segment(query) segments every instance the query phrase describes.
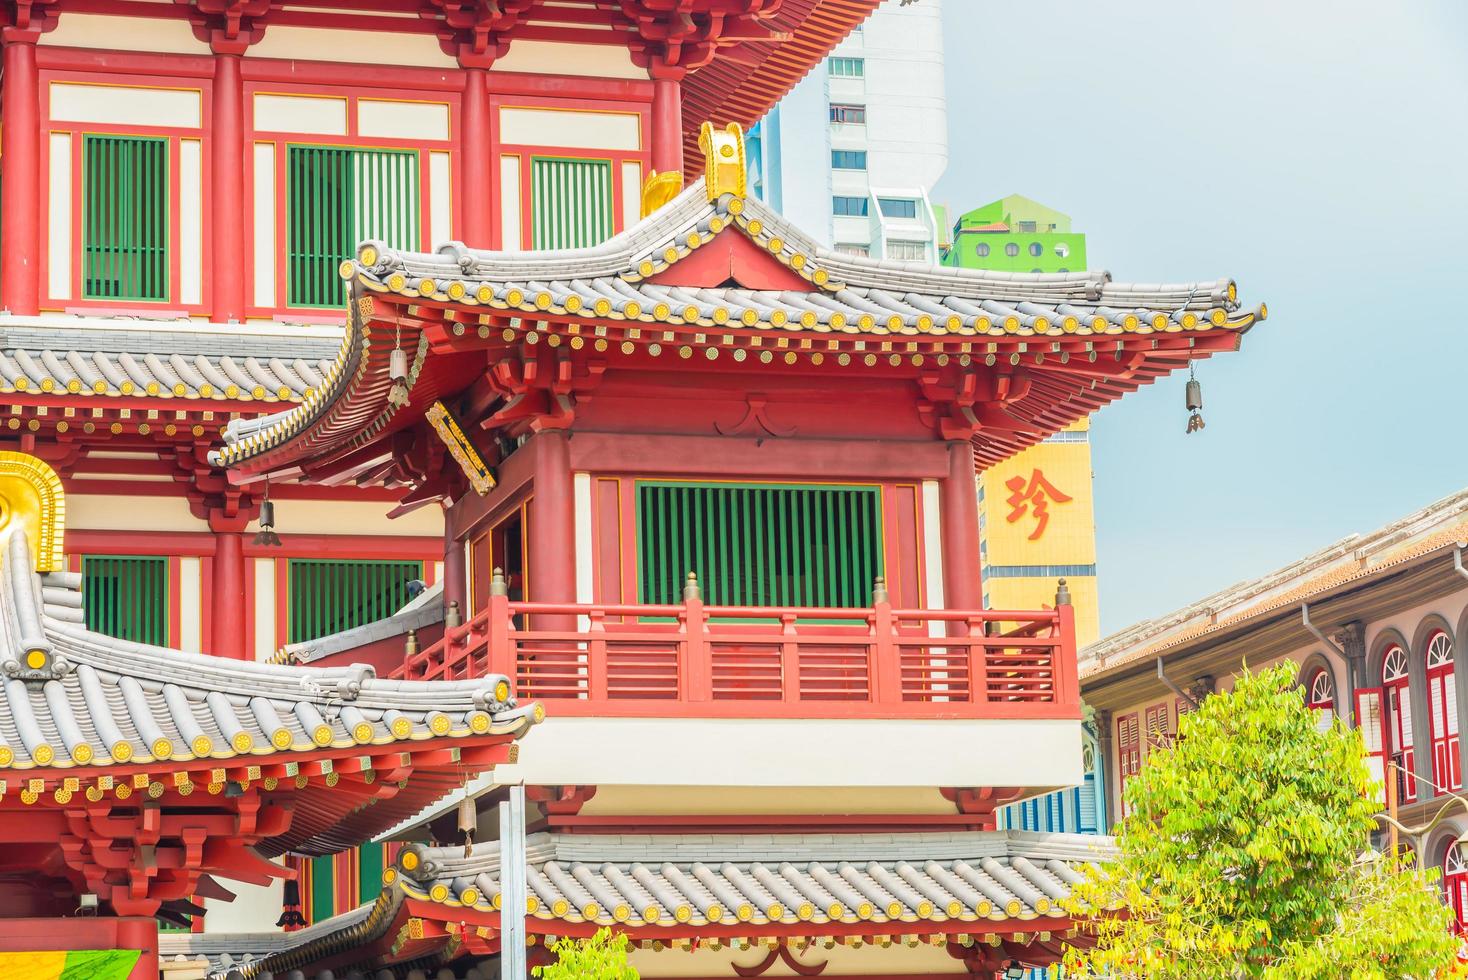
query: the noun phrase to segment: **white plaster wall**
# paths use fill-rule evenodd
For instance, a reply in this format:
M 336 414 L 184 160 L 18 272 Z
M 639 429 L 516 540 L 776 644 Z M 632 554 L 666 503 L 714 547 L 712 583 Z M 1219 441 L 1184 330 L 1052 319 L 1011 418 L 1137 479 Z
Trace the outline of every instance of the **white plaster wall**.
M 179 300 L 184 305 L 196 305 L 202 302 L 203 275 L 203 189 L 202 142 L 196 139 L 184 139 L 179 141 L 179 257 L 180 265 Z
M 207 525 L 193 516 L 185 499 L 181 497 L 68 494 L 66 500 L 66 518 L 68 528 L 111 529 L 122 527 L 137 531 L 194 531 L 207 530 Z
M 180 649 L 187 652 L 203 653 L 202 614 L 203 607 L 201 559 L 194 557 L 182 557 L 179 562 Z
M 257 307 L 268 308 L 276 306 L 276 219 L 275 196 L 276 174 L 276 145 L 268 142 L 257 142 L 253 149 L 253 190 L 252 213 L 253 252 L 252 256 L 253 278 L 253 301 Z
M 198 89 L 165 89 L 128 86 L 52 82 L 50 88 L 50 115 L 53 120 L 113 124 L 199 128 L 202 118 L 202 92 Z
M 195 37 L 187 18 L 143 18 L 85 13 L 68 10 L 65 17 L 59 18 L 54 29 L 41 35 L 38 43 L 43 46 L 60 46 L 111 50 L 210 55 L 209 45 Z
M 405 31 L 399 32 L 345 31 L 322 28 L 272 25 L 250 50 L 251 57 L 309 61 L 335 61 L 361 65 L 383 64 L 453 69 L 457 67 L 455 60 L 443 52 L 434 35 Z
M 507 107 L 500 110 L 500 138 L 502 143 L 608 150 L 636 150 L 640 148 L 640 120 L 637 115 L 628 113 L 519 108 Z
M 50 183 L 48 221 L 48 290 L 52 298 L 59 299 L 69 298 L 71 294 L 72 254 L 73 153 L 72 136 L 66 133 L 54 133 L 50 135 L 49 158 L 49 171 Z
M 447 141 L 450 137 L 450 114 L 448 104 L 439 102 L 416 102 L 361 99 L 358 103 L 358 131 L 362 136 Z
M 626 161 L 622 163 L 623 228 L 631 227 L 640 219 L 642 178 L 642 168 L 640 163 L 635 161 Z
M 431 247 L 453 239 L 452 220 L 452 190 L 450 153 L 443 151 L 436 151 L 429 154 L 429 238 Z
M 254 585 L 254 654 L 256 660 L 266 660 L 278 650 L 276 639 L 276 560 L 272 558 L 249 558 Z
M 647 79 L 647 71 L 633 64 L 629 49 L 623 45 L 586 45 L 544 41 L 516 40 L 507 53 L 495 62 L 493 71 L 638 79 Z
M 253 96 L 253 124 L 256 132 L 277 132 L 325 135 L 345 135 L 348 131 L 348 100 L 343 97 L 313 96 L 290 94 L 258 93 Z
M 943 548 L 940 509 L 940 487 L 936 480 L 926 480 L 922 482 L 921 497 L 924 546 L 924 583 L 927 608 L 937 610 L 946 609 L 943 585 Z M 942 623 L 934 622 L 929 625 L 934 635 L 942 635 Z
M 522 249 L 521 162 L 519 155 L 505 154 L 500 158 L 500 198 L 502 249 L 506 251 L 518 251 Z
M 581 784 L 663 786 L 899 787 L 978 786 L 1057 787 L 1077 784 L 1082 778 L 1080 721 L 1015 720 L 903 720 L 709 719 L 655 718 L 623 719 L 557 717 L 553 714 L 526 737 L 518 765 L 496 767 L 496 782 L 547 785 Z
M 308 500 L 276 500 L 276 529 L 283 537 L 290 533 L 313 534 L 361 534 L 365 528 L 375 534 L 443 536 L 443 511 L 436 507 L 423 507 L 390 521 L 384 516 L 394 505 L 389 502 Z

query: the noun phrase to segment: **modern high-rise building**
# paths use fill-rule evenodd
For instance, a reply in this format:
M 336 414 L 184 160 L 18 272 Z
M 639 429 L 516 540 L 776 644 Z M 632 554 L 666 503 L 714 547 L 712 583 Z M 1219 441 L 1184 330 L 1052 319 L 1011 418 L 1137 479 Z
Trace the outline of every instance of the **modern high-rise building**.
M 823 236 L 825 243 L 847 253 L 903 261 L 937 263 L 940 228 L 928 195 L 947 167 L 948 152 L 941 4 L 935 0 L 906 6 L 887 0 L 858 31 L 853 32 L 762 121 L 750 144 L 755 193 L 793 221 Z M 810 138 L 818 131 L 825 139 Z

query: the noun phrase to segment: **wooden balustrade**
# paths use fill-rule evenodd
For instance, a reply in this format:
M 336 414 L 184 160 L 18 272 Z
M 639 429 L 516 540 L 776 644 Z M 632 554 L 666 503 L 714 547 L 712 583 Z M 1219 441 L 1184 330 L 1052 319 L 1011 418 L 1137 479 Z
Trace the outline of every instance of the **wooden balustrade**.
M 1039 611 L 893 609 L 880 579 L 870 608 L 704 606 L 696 580 L 690 575 L 682 605 L 511 602 L 497 579 L 486 608 L 461 625 L 449 625 L 440 643 L 409 655 L 393 676 L 408 679 L 460 679 L 498 673 L 510 677 L 520 700 L 542 700 L 553 715 L 568 716 L 790 717 L 795 718 L 1073 718 L 1080 712 L 1073 615 L 1063 583 L 1056 608 Z

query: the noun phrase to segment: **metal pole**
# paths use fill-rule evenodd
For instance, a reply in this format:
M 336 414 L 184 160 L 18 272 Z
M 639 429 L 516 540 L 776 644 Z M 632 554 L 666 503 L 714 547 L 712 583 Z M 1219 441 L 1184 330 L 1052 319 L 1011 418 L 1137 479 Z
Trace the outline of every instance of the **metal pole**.
M 525 834 L 525 790 L 523 784 L 509 787 L 508 799 L 500 805 L 500 840 L 501 856 L 500 871 L 502 896 L 501 919 L 501 980 L 524 980 L 527 976 L 525 915 L 527 908 L 527 864 Z

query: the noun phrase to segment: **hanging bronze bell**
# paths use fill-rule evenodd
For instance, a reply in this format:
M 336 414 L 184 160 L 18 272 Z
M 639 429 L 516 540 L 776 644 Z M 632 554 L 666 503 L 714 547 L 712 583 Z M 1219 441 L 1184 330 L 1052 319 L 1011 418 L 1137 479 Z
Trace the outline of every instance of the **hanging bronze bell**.
M 1205 428 L 1205 423 L 1201 415 L 1201 409 L 1203 405 L 1201 390 L 1201 383 L 1195 378 L 1190 378 L 1186 385 L 1185 395 L 1186 409 L 1191 413 L 1187 424 L 1186 433 L 1190 434 Z

